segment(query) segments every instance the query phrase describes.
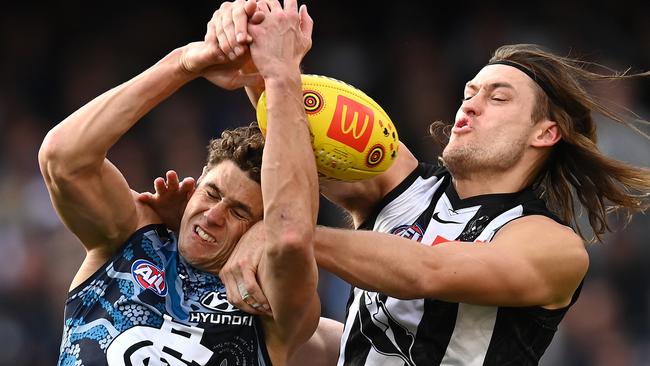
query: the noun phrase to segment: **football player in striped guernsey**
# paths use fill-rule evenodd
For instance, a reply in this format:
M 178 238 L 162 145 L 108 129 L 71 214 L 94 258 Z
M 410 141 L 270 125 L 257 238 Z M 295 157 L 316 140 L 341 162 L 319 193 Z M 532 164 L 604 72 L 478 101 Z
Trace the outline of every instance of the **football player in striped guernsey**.
M 647 168 L 637 167 L 609 158 L 597 149 L 594 112 L 608 117 L 612 123 L 635 129 L 633 115 L 621 114 L 619 109 L 600 103 L 587 89 L 592 83 L 617 81 L 650 75 L 601 74 L 584 69 L 584 62 L 552 54 L 537 45 L 500 46 L 486 65 L 467 84 L 439 164 L 420 163 L 401 145 L 396 163 L 384 174 L 366 181 L 350 183 L 322 182 L 321 194 L 350 212 L 357 230 L 318 227 L 315 234 L 315 253 L 318 264 L 352 284 L 337 365 L 537 365 L 566 312 L 576 302 L 589 265 L 585 239 L 576 226 L 576 211 L 584 210 L 597 240 L 610 229 L 605 215 L 614 208 L 629 216 L 649 207 L 650 173 Z M 254 285 L 254 271 L 263 243 L 247 242 L 220 272 L 228 288 L 246 286 L 258 301 L 265 302 L 263 291 Z M 245 29 L 246 17 L 221 17 L 225 32 Z M 232 301 L 251 313 L 259 312 L 235 297 Z M 237 3 L 233 4 L 233 14 L 241 14 Z

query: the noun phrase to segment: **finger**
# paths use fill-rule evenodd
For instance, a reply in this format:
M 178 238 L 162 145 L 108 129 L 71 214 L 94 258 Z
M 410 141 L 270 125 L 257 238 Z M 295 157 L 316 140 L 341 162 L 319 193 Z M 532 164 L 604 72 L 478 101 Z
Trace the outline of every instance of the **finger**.
M 247 1 L 247 2 L 237 7 L 233 11 L 233 16 L 234 30 L 237 44 L 238 43 L 241 45 L 246 45 L 248 37 L 247 28 L 249 15 L 247 9 L 252 7 L 252 11 L 251 16 L 254 14 L 256 6 L 254 2 Z
M 298 10 L 297 4 L 297 0 L 284 0 L 284 7 L 285 11 L 297 12 Z
M 179 178 L 176 172 L 172 170 L 166 172 L 166 181 L 167 189 L 170 191 L 177 191 L 179 188 Z
M 154 185 L 155 193 L 160 195 L 166 193 L 167 189 L 166 185 L 165 184 L 165 180 L 161 177 L 159 177 L 154 180 Z
M 219 47 L 218 39 L 217 39 L 215 31 L 215 17 L 220 16 L 216 11 L 212 19 L 207 25 L 206 34 L 204 38 L 204 42 L 209 46 L 211 51 L 214 52 L 216 57 L 219 62 L 224 62 L 226 59 L 226 57 Z
M 231 3 L 224 2 L 221 6 L 219 12 L 219 16 L 215 18 L 214 25 L 215 23 L 215 34 L 216 34 L 220 50 L 228 57 L 230 57 L 230 54 L 234 54 L 232 47 L 229 41 L 224 28 L 227 23 L 232 22 L 231 13 Z
M 272 12 L 275 11 L 283 11 L 282 6 L 278 0 L 266 0 L 267 4 L 268 4 L 269 8 Z
M 256 11 L 249 21 L 250 25 L 257 25 L 263 22 L 265 18 L 265 14 L 264 12 L 260 10 L 261 11 Z M 249 43 L 252 42 L 252 38 L 249 33 Z
M 243 0 L 238 0 L 230 7 L 230 11 L 224 14 L 222 18 L 222 23 L 223 29 L 230 45 L 232 49 L 232 52 L 227 54 L 230 60 L 235 60 L 237 56 L 241 55 L 243 52 L 242 48 L 236 38 L 236 30 L 234 22 L 235 20 L 235 12 L 239 7 L 243 11 L 242 7 L 243 5 Z
M 225 271 L 228 265 L 227 262 L 219 273 L 219 276 L 223 283 L 225 287 L 226 291 L 226 295 L 229 303 L 236 305 L 237 298 L 238 294 L 236 288 L 236 286 L 233 280 L 231 275 Z
M 215 13 L 207 25 L 206 34 L 204 38 L 204 41 L 209 44 L 216 43 L 217 41 L 214 28 L 214 21 L 216 14 L 217 16 L 216 11 Z
M 307 6 L 303 4 L 300 8 L 300 24 L 301 30 L 304 36 L 310 39 L 311 39 L 313 30 L 313 20 L 308 13 L 307 8 Z
M 249 17 L 253 15 L 257 9 L 257 1 L 255 0 L 246 0 L 244 5 L 244 9 L 246 13 L 247 16 Z
M 261 304 L 257 299 L 251 292 L 249 289 L 249 286 L 242 281 L 238 279 L 238 292 L 240 292 L 240 297 L 242 292 L 245 294 L 245 297 L 242 297 L 242 302 L 241 306 L 237 306 L 242 310 L 251 313 L 258 314 L 256 315 L 262 314 L 262 308 Z
M 183 193 L 188 193 L 194 190 L 195 186 L 195 182 L 194 178 L 190 177 L 186 177 L 180 182 L 179 191 Z
M 260 312 L 249 305 L 242 299 L 238 286 L 238 283 L 236 279 L 232 274 L 227 263 L 222 269 L 219 274 L 219 276 L 224 284 L 225 285 L 228 302 L 245 312 L 257 315 L 261 315 L 261 312 Z
M 263 292 L 259 286 L 255 273 L 251 270 L 245 270 L 242 274 L 242 280 L 249 294 L 260 306 L 255 308 L 259 311 L 262 311 L 266 313 L 270 313 L 270 307 L 268 301 Z
M 267 14 L 271 12 L 271 9 L 269 4 L 267 0 L 261 0 L 263 1 L 259 1 L 258 4 L 257 8 L 258 12 L 262 12 L 263 14 Z

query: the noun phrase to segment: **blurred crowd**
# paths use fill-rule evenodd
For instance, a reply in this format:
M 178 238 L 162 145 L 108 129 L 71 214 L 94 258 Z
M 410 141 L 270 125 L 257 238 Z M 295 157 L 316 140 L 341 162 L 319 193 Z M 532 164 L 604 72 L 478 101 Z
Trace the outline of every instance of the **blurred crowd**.
M 52 208 L 38 168 L 37 154 L 41 141 L 49 129 L 92 98 L 139 73 L 174 48 L 203 37 L 206 24 L 219 3 L 203 0 L 183 2 L 117 1 L 102 3 L 73 1 L 44 3 L 16 2 L 4 4 L 0 16 L 0 365 L 55 365 L 62 329 L 63 307 L 68 286 L 84 255 L 78 241 L 65 229 Z M 561 54 L 581 57 L 620 70 L 650 70 L 650 5 L 646 2 L 573 2 L 552 0 L 539 4 L 496 2 L 451 2 L 435 5 L 429 2 L 306 1 L 315 23 L 313 48 L 304 62 L 304 72 L 332 76 L 361 88 L 383 106 L 399 130 L 400 136 L 421 160 L 433 161 L 440 149 L 428 135 L 428 124 L 435 120 L 453 121 L 465 84 L 486 61 L 497 46 L 512 43 L 539 43 Z M 576 366 L 650 365 L 650 217 L 639 214 L 620 232 L 606 236 L 604 243 L 590 245 L 591 266 L 579 301 L 569 313 L 541 364 Z M 202 79 L 192 83 L 148 114 L 108 155 L 136 190 L 151 190 L 153 179 L 172 167 L 182 176 L 199 176 L 208 139 L 224 129 L 250 123 L 255 114 L 243 92 L 221 91 Z M 600 146 L 608 155 L 639 165 L 650 167 L 650 140 L 603 120 L 600 124 Z M 618 85 L 605 84 L 595 91 L 605 99 L 631 108 L 643 119 L 650 119 L 650 78 Z M 319 285 L 323 301 L 323 315 L 343 320 L 349 286 L 324 271 Z M 337 209 L 323 200 L 319 223 L 337 226 L 346 225 L 346 217 Z M 613 221 L 613 226 L 622 228 L 625 223 Z

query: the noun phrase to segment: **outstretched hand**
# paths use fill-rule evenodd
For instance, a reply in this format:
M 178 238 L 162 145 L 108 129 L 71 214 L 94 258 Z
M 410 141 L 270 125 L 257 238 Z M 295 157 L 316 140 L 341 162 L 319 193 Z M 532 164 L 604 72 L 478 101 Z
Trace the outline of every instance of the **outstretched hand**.
M 156 212 L 163 222 L 166 225 L 174 231 L 178 231 L 183 213 L 189 199 L 195 188 L 195 182 L 194 178 L 188 177 L 179 182 L 179 177 L 175 171 L 171 170 L 166 173 L 166 179 L 159 177 L 154 180 L 154 189 L 155 193 L 145 192 L 139 194 L 137 199 L 141 202 L 148 205 Z

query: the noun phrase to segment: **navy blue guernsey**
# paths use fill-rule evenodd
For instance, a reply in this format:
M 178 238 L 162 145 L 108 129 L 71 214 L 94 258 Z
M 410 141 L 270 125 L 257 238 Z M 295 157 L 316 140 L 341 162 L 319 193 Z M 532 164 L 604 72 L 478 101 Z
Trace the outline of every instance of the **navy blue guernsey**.
M 241 311 L 227 302 L 224 284 L 217 276 L 194 269 L 179 256 L 176 236 L 163 225 L 150 225 L 136 231 L 113 257 L 81 285 L 69 293 L 65 306 L 63 335 L 58 366 L 131 365 L 135 366 L 178 365 L 254 366 L 271 365 L 266 348 L 261 324 L 256 317 Z
M 420 366 L 453 365 L 474 366 L 537 365 L 541 356 L 550 343 L 559 323 L 570 306 L 554 310 L 537 307 L 498 307 L 449 302 L 431 298 L 426 299 L 404 300 L 393 298 L 382 293 L 353 288 L 348 303 L 344 332 L 342 338 L 338 365 Z M 488 245 L 499 229 L 512 220 L 529 215 L 543 215 L 562 223 L 529 188 L 516 193 L 492 194 L 460 199 L 453 186 L 449 172 L 443 168 L 420 164 L 403 182 L 385 197 L 376 210 L 359 228 L 398 235 L 428 246 L 451 241 L 474 242 L 466 245 Z M 579 287 L 571 303 L 575 302 L 579 293 Z

